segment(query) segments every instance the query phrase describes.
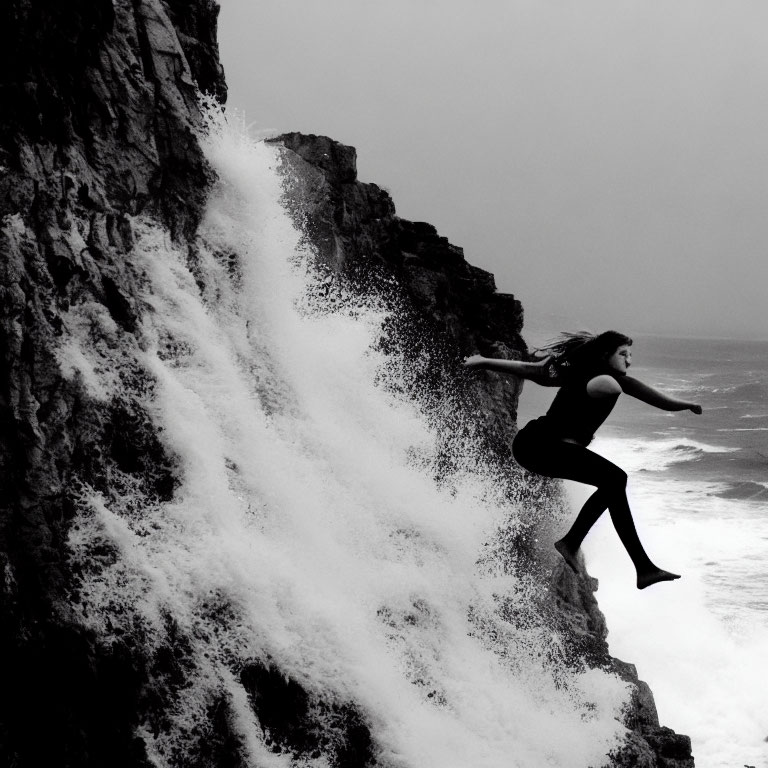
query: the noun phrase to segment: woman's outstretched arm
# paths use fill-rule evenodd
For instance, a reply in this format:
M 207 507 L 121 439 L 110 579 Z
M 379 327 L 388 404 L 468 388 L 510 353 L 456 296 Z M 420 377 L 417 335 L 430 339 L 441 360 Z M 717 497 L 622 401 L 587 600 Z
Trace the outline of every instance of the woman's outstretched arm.
M 702 413 L 702 409 L 699 404 L 677 399 L 665 394 L 646 384 L 630 376 L 623 376 L 616 379 L 625 393 L 653 406 L 664 410 L 673 411 L 689 410 L 698 415 Z
M 514 375 L 522 378 L 529 379 L 543 386 L 559 386 L 560 382 L 556 381 L 549 370 L 550 356 L 534 363 L 496 358 L 487 358 L 480 355 L 474 355 L 464 359 L 464 366 L 471 369 L 481 369 Z

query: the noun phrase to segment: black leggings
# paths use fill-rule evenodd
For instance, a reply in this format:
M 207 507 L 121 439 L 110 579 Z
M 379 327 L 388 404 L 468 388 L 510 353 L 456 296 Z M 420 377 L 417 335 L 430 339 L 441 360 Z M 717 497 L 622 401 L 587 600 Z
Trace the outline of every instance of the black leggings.
M 591 528 L 603 512 L 608 509 L 614 526 L 638 573 L 655 568 L 645 552 L 637 534 L 626 495 L 627 474 L 611 462 L 581 445 L 565 441 L 553 434 L 539 421 L 534 421 L 525 426 L 515 437 L 512 448 L 514 457 L 525 469 L 540 475 L 571 480 L 597 487 L 595 492 L 586 501 L 569 531 L 562 539 L 570 551 L 576 551 Z

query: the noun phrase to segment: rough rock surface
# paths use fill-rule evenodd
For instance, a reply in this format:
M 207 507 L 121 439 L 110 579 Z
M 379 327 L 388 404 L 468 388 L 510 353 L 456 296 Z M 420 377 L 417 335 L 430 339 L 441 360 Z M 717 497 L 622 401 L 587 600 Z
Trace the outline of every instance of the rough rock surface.
M 484 422 L 472 439 L 487 439 L 486 450 L 495 456 L 501 467 L 509 464 L 509 442 L 516 429 L 516 408 L 520 384 L 513 378 L 490 373 L 463 378 L 457 366 L 464 355 L 475 353 L 518 359 L 528 355 L 522 335 L 523 309 L 513 296 L 495 292 L 494 276 L 465 262 L 462 250 L 438 235 L 432 225 L 401 220 L 388 193 L 375 185 L 357 181 L 355 150 L 325 137 L 290 133 L 273 140 L 283 145 L 288 199 L 331 275 L 367 275 L 379 269 L 385 277 L 391 276 L 404 293 L 404 326 L 396 330 L 408 347 L 417 346 L 417 354 L 424 353 L 420 340 L 431 350 L 440 349 L 434 360 L 439 379 L 451 381 L 451 388 L 465 391 L 462 405 Z M 594 596 L 598 584 L 583 568 L 577 577 L 549 547 L 538 547 L 537 538 L 550 542 L 545 520 L 561 502 L 551 484 L 526 475 L 527 498 L 517 500 L 527 504 L 535 523 L 529 533 L 527 565 L 549 577 L 548 599 L 536 608 L 549 614 L 552 623 L 569 639 L 573 661 L 609 668 L 635 687 L 625 724 L 632 730 L 623 751 L 613 756 L 615 766 L 646 768 L 692 768 L 691 739 L 660 725 L 651 690 L 632 665 L 609 656 L 606 623 Z M 432 392 L 442 388 L 432 379 Z M 521 543 L 510 540 L 510 547 Z
M 196 83 L 222 97 L 225 90 L 215 39 L 218 6 L 210 0 L 166 3 L 159 0 L 7 0 L 0 10 L 0 101 L 0 253 L 0 556 L 3 577 L 0 610 L 0 658 L 3 695 L 0 704 L 0 764 L 19 766 L 136 766 L 148 764 L 144 745 L 133 729 L 152 706 L 147 679 L 178 669 L 178 655 L 149 659 L 127 643 L 104 648 L 70 616 L 67 606 L 77 597 L 63 546 L 82 482 L 109 495 L 117 492 L 115 477 L 131 477 L 157 498 L 168 498 L 174 483 L 170 457 L 165 457 L 135 394 L 153 384 L 144 370 L 126 362 L 124 398 L 107 403 L 94 400 L 76 380 L 64 378 L 55 357 L 64 317 L 74 306 L 91 312 L 94 324 L 115 328 L 111 337 L 94 333 L 94 344 L 138 345 L 137 329 L 141 313 L 135 290 L 141 278 L 131 265 L 132 217 L 142 212 L 163 223 L 175 239 L 183 240 L 195 232 L 211 175 L 195 138 L 200 119 Z M 226 740 L 223 726 L 208 748 Z

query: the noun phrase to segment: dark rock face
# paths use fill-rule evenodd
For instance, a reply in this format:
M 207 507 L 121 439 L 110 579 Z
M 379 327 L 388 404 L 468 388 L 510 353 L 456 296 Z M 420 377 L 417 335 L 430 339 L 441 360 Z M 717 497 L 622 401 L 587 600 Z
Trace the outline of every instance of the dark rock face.
M 335 768 L 359 768 L 376 765 L 372 736 L 364 718 L 353 704 L 327 703 L 312 696 L 295 681 L 287 678 L 275 667 L 254 663 L 243 669 L 240 676 L 243 685 L 248 694 L 251 705 L 266 735 L 266 745 L 276 751 L 292 754 L 296 758 L 316 759 L 324 756 Z
M 40 217 L 57 213 L 63 225 L 73 214 L 94 217 L 90 246 L 104 249 L 98 235 L 120 235 L 120 214 L 157 210 L 175 233 L 193 233 L 209 175 L 193 136 L 198 114 L 195 75 L 206 76 L 211 91 L 225 93 L 214 43 L 201 43 L 196 47 L 197 71 L 190 69 L 166 8 L 162 2 L 80 2 L 61 4 L 13 0 L 3 6 L 1 25 L 8 65 L 3 67 L 0 84 L 4 107 L 0 121 L 3 173 L 0 183 L 0 214 L 33 213 Z M 210 3 L 200 3 L 202 10 L 188 18 L 216 20 Z
M 218 44 L 216 32 L 217 28 L 217 20 L 220 8 L 216 0 L 201 0 L 192 4 L 184 0 L 166 0 L 169 16 L 197 86 L 202 92 L 213 94 L 222 105 L 226 100 L 227 91 L 223 69 L 219 60 Z
M 509 453 L 509 443 L 516 429 L 516 410 L 520 384 L 513 378 L 489 373 L 469 381 L 457 368 L 462 356 L 479 351 L 484 355 L 517 359 L 526 357 L 527 349 L 521 334 L 523 323 L 522 305 L 511 296 L 496 293 L 493 275 L 466 263 L 461 249 L 452 245 L 430 225 L 398 219 L 391 197 L 377 186 L 356 181 L 356 151 L 323 137 L 291 133 L 274 139 L 285 147 L 289 202 L 331 274 L 349 276 L 380 270 L 402 288 L 406 315 L 395 335 L 418 355 L 428 352 L 438 373 L 427 381 L 413 382 L 417 396 L 425 390 L 440 397 L 448 380 L 451 389 L 463 392 L 457 405 L 475 415 L 483 426 L 471 439 L 485 441 L 485 449 L 514 480 L 518 477 Z M 535 607 L 567 640 L 566 654 L 572 663 L 606 667 L 635 687 L 625 721 L 631 732 L 623 749 L 613 757 L 614 765 L 638 768 L 693 768 L 690 739 L 660 725 L 652 693 L 646 683 L 640 680 L 634 666 L 609 656 L 606 623 L 594 595 L 598 583 L 583 570 L 577 578 L 550 548 L 534 545 L 540 525 L 546 527 L 545 519 L 562 501 L 551 483 L 526 474 L 524 497 L 515 500 L 526 505 L 532 519 L 528 540 L 521 543 L 519 530 L 505 545 L 517 549 L 528 569 L 549 575 L 549 598 Z
M 162 222 L 180 240 L 195 233 L 211 175 L 196 140 L 199 114 L 195 81 L 220 96 L 226 93 L 215 42 L 216 5 L 206 0 L 168 6 L 159 0 L 8 0 L 0 10 L 0 97 L 4 106 L 0 114 L 0 365 L 0 557 L 3 569 L 0 646 L 4 690 L 0 710 L 0 764 L 23 766 L 148 765 L 143 743 L 134 737 L 134 727 L 149 705 L 145 683 L 172 662 L 145 658 L 139 649 L 121 643 L 105 649 L 69 616 L 67 607 L 77 596 L 63 546 L 83 482 L 107 495 L 120 493 L 116 478 L 132 478 L 149 498 L 169 498 L 174 488 L 173 458 L 164 454 L 141 403 L 152 378 L 126 354 L 123 397 L 111 402 L 96 401 L 78 381 L 64 378 L 55 359 L 64 313 L 75 307 L 91 307 L 115 324 L 115 335 L 105 338 L 94 331 L 93 344 L 122 345 L 127 353 L 138 348 L 141 311 L 135 296 L 140 279 L 128 259 L 134 241 L 129 217 L 142 211 Z M 171 19 L 183 18 L 184 32 L 178 37 Z

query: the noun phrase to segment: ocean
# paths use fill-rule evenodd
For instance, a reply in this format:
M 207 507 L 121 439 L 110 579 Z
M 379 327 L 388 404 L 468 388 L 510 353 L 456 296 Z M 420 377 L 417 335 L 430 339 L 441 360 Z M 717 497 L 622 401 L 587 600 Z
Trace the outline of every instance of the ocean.
M 661 584 L 641 592 L 634 589 L 632 569 L 606 514 L 584 542 L 588 571 L 599 580 L 597 599 L 608 621 L 611 653 L 637 665 L 640 676 L 652 686 L 662 724 L 691 736 L 698 768 L 768 767 L 768 471 L 768 342 L 654 337 L 635 337 L 631 375 L 674 396 L 702 404 L 703 414 L 661 411 L 624 395 L 590 447 L 624 468 L 629 475 L 628 493 L 641 539 L 655 563 L 684 577 L 678 582 Z M 520 402 L 520 424 L 544 411 L 554 392 L 527 382 Z M 575 509 L 591 492 L 588 487 L 568 482 Z M 528 341 L 542 343 L 546 336 Z

